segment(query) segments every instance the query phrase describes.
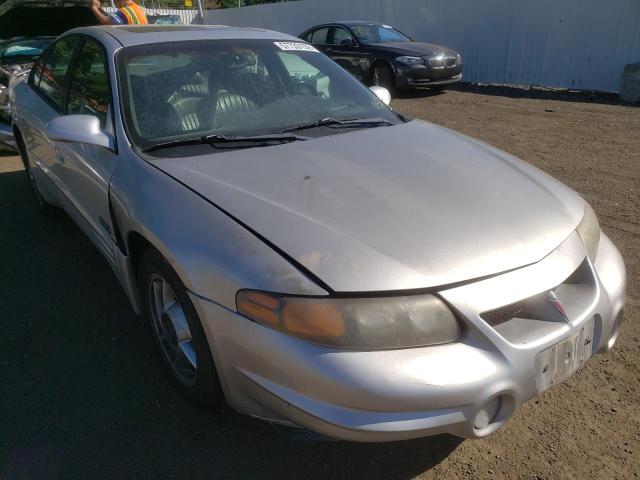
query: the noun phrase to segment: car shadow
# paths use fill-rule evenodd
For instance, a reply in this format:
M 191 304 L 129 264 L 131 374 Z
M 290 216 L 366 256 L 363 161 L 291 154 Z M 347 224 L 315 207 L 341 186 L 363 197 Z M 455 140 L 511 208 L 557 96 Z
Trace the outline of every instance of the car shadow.
M 446 94 L 446 89 L 421 89 L 417 90 L 406 90 L 395 92 L 393 99 L 413 99 L 433 97 L 437 97 L 441 95 Z
M 455 450 L 462 440 L 448 435 L 386 444 L 360 444 L 344 442 L 304 442 L 291 440 L 267 424 L 235 413 L 228 407 L 205 413 L 178 396 L 163 372 L 148 326 L 133 313 L 116 279 L 103 258 L 82 233 L 66 216 L 44 217 L 32 197 L 23 170 L 0 174 L 0 244 L 3 252 L 0 267 L 0 346 L 0 375 L 3 387 L 0 404 L 3 419 L 0 440 L 0 478 L 247 478 L 371 478 L 410 479 L 434 467 Z
M 567 102 L 592 103 L 598 104 L 640 107 L 640 103 L 631 103 L 622 101 L 617 93 L 580 90 L 555 89 L 539 87 L 532 87 L 505 85 L 492 85 L 465 83 L 459 83 L 448 87 L 449 90 L 510 98 L 520 98 L 549 100 Z

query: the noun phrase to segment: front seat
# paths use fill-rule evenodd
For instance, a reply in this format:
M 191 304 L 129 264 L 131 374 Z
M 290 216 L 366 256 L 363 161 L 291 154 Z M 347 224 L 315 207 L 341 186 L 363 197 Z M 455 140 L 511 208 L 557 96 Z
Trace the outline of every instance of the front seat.
M 239 94 L 226 92 L 223 92 L 219 94 L 216 105 L 216 115 L 220 114 L 224 115 L 236 113 L 243 113 L 256 111 L 256 104 L 244 96 Z
M 197 114 L 199 122 L 202 128 L 210 129 L 224 125 L 229 117 L 238 113 L 248 113 L 256 110 L 256 104 L 244 96 L 236 93 L 232 93 L 225 89 L 221 89 L 219 80 L 216 76 L 212 74 L 209 79 L 209 94 L 207 98 L 201 100 L 197 107 Z

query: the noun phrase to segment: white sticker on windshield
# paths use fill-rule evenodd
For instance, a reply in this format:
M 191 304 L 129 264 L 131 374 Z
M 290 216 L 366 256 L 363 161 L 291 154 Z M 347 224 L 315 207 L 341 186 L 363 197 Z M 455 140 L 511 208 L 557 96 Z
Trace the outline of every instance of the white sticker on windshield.
M 383 28 L 388 29 L 394 28 L 388 25 L 382 25 Z
M 274 42 L 274 44 L 284 51 L 306 51 L 319 52 L 316 48 L 311 45 L 305 43 L 295 42 Z

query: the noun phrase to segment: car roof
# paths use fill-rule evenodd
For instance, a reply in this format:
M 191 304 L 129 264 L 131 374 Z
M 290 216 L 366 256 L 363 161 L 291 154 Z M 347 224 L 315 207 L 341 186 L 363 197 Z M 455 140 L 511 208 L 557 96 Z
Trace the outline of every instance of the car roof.
M 334 22 L 336 23 L 346 25 L 348 26 L 353 25 L 382 25 L 382 23 L 381 22 L 371 21 L 353 20 L 351 21 L 347 20 L 347 21 Z
M 346 20 L 347 21 L 342 21 L 328 22 L 311 27 L 307 30 L 315 29 L 320 27 L 340 25 L 345 26 L 370 25 L 383 25 L 382 23 L 374 21 L 350 20 L 352 21 Z
M 125 47 L 135 45 L 195 40 L 261 39 L 270 40 L 301 41 L 300 39 L 283 33 L 263 29 L 247 27 L 233 27 L 221 25 L 210 26 L 196 25 L 148 25 L 138 26 L 123 25 L 119 26 L 101 26 L 77 28 L 66 33 L 75 33 L 94 34 L 101 32 L 108 34 L 114 38 Z

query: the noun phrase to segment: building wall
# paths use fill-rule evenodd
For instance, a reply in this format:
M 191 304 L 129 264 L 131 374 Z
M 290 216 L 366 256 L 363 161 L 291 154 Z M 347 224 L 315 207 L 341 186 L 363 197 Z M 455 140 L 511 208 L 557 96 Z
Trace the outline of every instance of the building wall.
M 417 40 L 450 46 L 462 54 L 465 62 L 464 79 L 471 82 L 525 85 L 605 91 L 619 91 L 624 65 L 640 61 L 640 0 L 301 0 L 239 8 L 206 11 L 205 23 L 262 27 L 297 35 L 316 24 L 344 19 L 372 20 L 392 24 Z

